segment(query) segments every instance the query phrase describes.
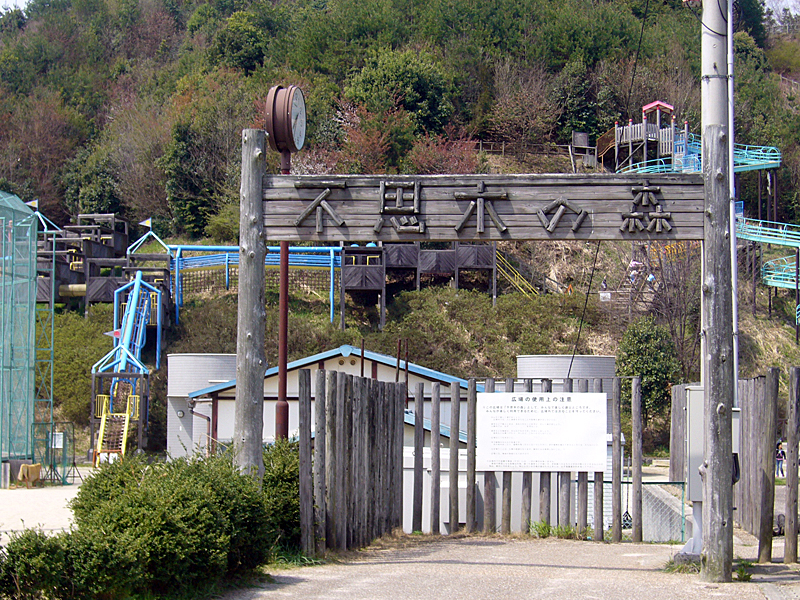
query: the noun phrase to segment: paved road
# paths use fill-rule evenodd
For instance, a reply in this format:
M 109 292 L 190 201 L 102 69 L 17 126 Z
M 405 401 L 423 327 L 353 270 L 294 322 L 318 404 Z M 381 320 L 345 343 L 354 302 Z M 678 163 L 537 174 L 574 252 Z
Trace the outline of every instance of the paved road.
M 757 583 L 706 584 L 696 575 L 664 573 L 663 566 L 679 548 L 665 545 L 628 543 L 615 545 L 553 539 L 537 540 L 515 538 L 479 537 L 416 543 L 403 549 L 369 549 L 351 561 L 321 566 L 272 571 L 274 582 L 255 589 L 240 590 L 225 596 L 225 600 L 261 600 L 282 598 L 313 598 L 321 600 L 370 600 L 384 598 L 415 600 L 467 600 L 511 598 L 562 600 L 584 599 L 612 600 L 701 600 L 723 598 L 742 600 L 763 600 L 766 596 Z

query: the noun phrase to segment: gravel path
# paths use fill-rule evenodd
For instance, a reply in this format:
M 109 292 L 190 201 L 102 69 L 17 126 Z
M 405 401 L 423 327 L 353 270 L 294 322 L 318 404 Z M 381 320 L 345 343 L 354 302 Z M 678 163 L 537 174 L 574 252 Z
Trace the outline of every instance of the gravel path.
M 702 582 L 697 575 L 664 573 L 663 567 L 679 547 L 666 545 L 625 543 L 616 545 L 553 539 L 545 540 L 490 537 L 470 537 L 457 539 L 420 540 L 409 547 L 393 549 L 368 549 L 347 562 L 326 564 L 321 566 L 271 571 L 275 582 L 254 589 L 240 590 L 226 595 L 224 600 L 256 600 L 282 598 L 313 598 L 323 600 L 369 600 L 379 598 L 473 600 L 484 598 L 568 599 L 663 600 L 734 598 L 738 600 L 760 600 L 766 597 L 759 585 L 751 583 L 711 584 Z

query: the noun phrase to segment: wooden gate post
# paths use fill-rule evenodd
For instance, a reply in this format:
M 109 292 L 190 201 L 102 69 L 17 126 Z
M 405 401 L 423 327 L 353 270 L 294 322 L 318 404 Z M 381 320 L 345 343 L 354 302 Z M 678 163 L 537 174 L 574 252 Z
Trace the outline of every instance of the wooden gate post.
M 263 225 L 263 208 L 262 195 L 263 177 L 265 173 L 266 134 L 263 130 L 245 129 L 242 133 L 242 174 L 240 192 L 240 223 L 239 280 L 237 335 L 237 379 L 234 424 L 234 459 L 240 470 L 262 480 L 264 472 L 262 441 L 263 419 L 263 382 L 266 360 L 264 347 L 266 318 L 264 286 L 264 264 L 266 249 Z

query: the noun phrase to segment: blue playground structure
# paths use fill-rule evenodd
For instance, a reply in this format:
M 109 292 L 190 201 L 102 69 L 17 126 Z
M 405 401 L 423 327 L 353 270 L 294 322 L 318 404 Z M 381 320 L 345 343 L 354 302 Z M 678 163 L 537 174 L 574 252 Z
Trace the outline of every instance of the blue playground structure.
M 600 159 L 614 149 L 614 171 L 628 173 L 700 173 L 702 168 L 702 138 L 689 132 L 688 123 L 684 122 L 682 129 L 676 127 L 674 108 L 665 102 L 656 101 L 642 107 L 642 123 L 633 123 L 632 118 L 627 125 L 615 124 L 614 128 L 599 138 L 597 144 L 597 152 Z M 781 165 L 781 151 L 776 147 L 734 144 L 734 172 L 738 173 L 756 170 L 775 169 Z M 635 162 L 637 156 L 642 159 Z
M 141 352 L 146 340 L 147 327 L 156 327 L 156 370 L 160 367 L 162 328 L 164 317 L 162 311 L 161 290 L 143 280 L 141 271 L 137 271 L 133 281 L 117 289 L 114 294 L 114 348 L 92 366 L 92 380 L 91 437 L 93 444 L 93 461 L 95 465 L 102 460 L 108 460 L 115 454 L 122 456 L 126 450 L 126 443 L 131 423 L 136 423 L 138 428 L 138 444 L 140 448 L 144 445 L 144 435 L 146 431 L 149 393 L 149 370 L 141 360 Z

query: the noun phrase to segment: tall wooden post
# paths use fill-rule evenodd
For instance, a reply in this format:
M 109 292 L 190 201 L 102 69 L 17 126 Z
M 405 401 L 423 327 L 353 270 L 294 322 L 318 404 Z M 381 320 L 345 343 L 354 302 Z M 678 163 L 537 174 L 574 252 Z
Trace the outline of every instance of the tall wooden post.
M 785 542 L 784 563 L 797 563 L 798 554 L 797 550 L 798 546 L 798 448 L 800 429 L 800 367 L 792 367 L 790 371 L 790 390 L 788 402 L 786 434 L 786 469 Z
M 240 192 L 240 230 L 237 356 L 237 379 L 233 437 L 235 461 L 240 470 L 262 479 L 264 472 L 262 448 L 263 408 L 263 379 L 266 368 L 265 347 L 265 325 L 266 319 L 264 289 L 264 265 L 266 250 L 263 229 L 263 213 L 262 190 L 267 142 L 265 131 L 253 129 L 245 129 L 242 134 L 242 176 Z
M 733 542 L 732 459 L 732 412 L 736 381 L 733 330 L 732 268 L 730 240 L 731 221 L 728 154 L 728 90 L 726 23 L 727 0 L 703 3 L 701 39 L 702 142 L 703 172 L 705 189 L 702 300 L 704 355 L 703 383 L 705 398 L 705 440 L 706 456 L 703 466 L 703 548 L 701 556 L 701 576 L 707 582 L 729 582 L 732 576 Z

